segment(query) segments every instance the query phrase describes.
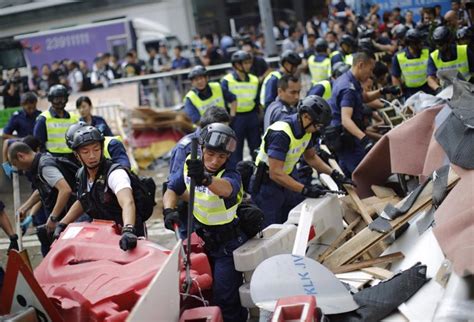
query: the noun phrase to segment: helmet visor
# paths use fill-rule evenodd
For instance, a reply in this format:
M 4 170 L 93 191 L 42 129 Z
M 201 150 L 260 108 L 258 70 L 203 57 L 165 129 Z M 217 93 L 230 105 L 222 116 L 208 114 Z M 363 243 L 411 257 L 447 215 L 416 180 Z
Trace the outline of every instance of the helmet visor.
M 207 148 L 214 149 L 227 152 L 227 153 L 231 153 L 235 151 L 237 142 L 236 142 L 235 138 L 232 137 L 224 133 L 216 132 L 210 132 L 212 133 L 208 133 L 204 143 Z

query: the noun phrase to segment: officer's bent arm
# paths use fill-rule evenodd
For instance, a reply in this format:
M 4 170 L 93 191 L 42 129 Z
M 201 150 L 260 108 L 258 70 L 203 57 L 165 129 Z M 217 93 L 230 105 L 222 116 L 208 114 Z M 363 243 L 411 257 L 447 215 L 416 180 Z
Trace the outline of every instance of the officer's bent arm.
M 435 90 L 437 90 L 440 86 L 437 78 L 434 76 L 429 75 L 427 79 L 428 86 L 432 89 Z
M 234 100 L 234 101 L 230 103 L 230 115 L 231 117 L 235 117 L 237 112 L 237 100 Z
M 75 221 L 80 215 L 84 213 L 84 211 L 80 201 L 76 200 L 66 214 L 60 221 L 62 223 L 66 224 L 66 225 Z
M 402 82 L 401 84 L 401 79 L 398 77 L 392 75 L 391 78 L 393 87 L 394 86 L 399 86 L 401 89 Z
M 170 208 L 172 209 L 176 208 L 177 203 L 178 199 L 178 195 L 172 190 L 168 188 L 165 193 L 164 192 L 162 203 L 163 201 L 163 206 L 166 210 L 166 208 Z
M 363 91 L 362 95 L 364 103 L 370 102 L 381 97 L 382 96 L 381 91 L 381 89 L 376 89 L 378 90 L 368 91 L 369 92 Z
M 15 232 L 13 228 L 5 211 L 3 209 L 0 213 L 0 226 L 4 231 L 7 236 L 11 236 L 15 234 Z
M 298 192 L 302 192 L 304 185 L 295 180 L 290 176 L 283 171 L 284 165 L 284 161 L 278 160 L 270 157 L 268 158 L 269 164 L 269 174 L 270 178 L 278 184 L 293 191 Z
M 55 187 L 58 191 L 58 195 L 56 201 L 56 203 L 50 215 L 57 217 L 59 216 L 66 206 L 69 199 L 72 193 L 72 190 L 66 180 L 64 178 L 60 180 L 56 183 Z
M 18 210 L 20 212 L 20 216 L 22 216 L 26 215 L 26 212 L 32 208 L 36 203 L 40 202 L 40 195 L 38 189 L 34 190 L 28 199 L 23 203 Z
M 352 107 L 342 107 L 341 110 L 341 118 L 343 127 L 350 133 L 354 136 L 360 140 L 361 139 L 365 136 L 365 133 L 359 129 L 352 119 L 353 109 Z
M 313 148 L 309 148 L 311 149 L 306 150 L 303 155 L 304 159 L 310 166 L 318 171 L 318 172 L 323 173 L 330 175 L 332 172 L 332 168 L 325 163 L 316 153 L 315 149 Z
M 229 197 L 232 193 L 233 192 L 233 188 L 230 182 L 227 180 L 223 178 L 212 177 L 212 181 L 210 185 L 208 187 L 213 193 L 221 197 L 225 198 Z
M 122 209 L 122 213 L 123 225 L 135 225 L 136 214 L 136 210 L 135 203 L 133 197 L 133 193 L 132 189 L 128 188 L 124 188 L 116 193 L 117 200 Z

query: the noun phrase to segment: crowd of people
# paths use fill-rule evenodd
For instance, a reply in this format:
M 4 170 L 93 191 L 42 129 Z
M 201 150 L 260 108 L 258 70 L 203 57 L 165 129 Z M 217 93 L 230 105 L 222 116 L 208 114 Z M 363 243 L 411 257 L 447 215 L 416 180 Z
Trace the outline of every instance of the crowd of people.
M 408 10 L 403 17 L 397 8 L 378 17 L 378 6 L 373 6 L 367 17 L 359 17 L 341 0 L 334 8 L 330 18 L 314 17 L 304 26 L 292 26 L 279 22 L 275 31 L 283 40 L 278 70 L 271 70 L 261 55 L 264 44 L 250 29 L 238 43 L 238 50 L 228 55 L 233 69 L 219 81 L 210 81 L 207 68 L 222 49 L 214 49 L 213 37 L 197 38 L 194 44 L 198 59 L 192 64 L 184 58 L 165 58 L 166 47 L 150 50 L 150 65 L 156 71 L 194 66 L 188 76 L 192 87 L 184 97 L 184 110 L 198 130 L 182 138 L 172 150 L 169 175 L 163 193 L 163 212 L 165 227 L 174 231 L 178 229 L 183 239 L 191 228 L 203 240 L 213 268 L 213 303 L 221 308 L 225 321 L 247 321 L 247 311 L 241 306 L 238 290 L 242 283 L 242 274 L 235 270 L 232 252 L 268 225 L 284 223 L 291 209 L 306 198 L 320 198 L 330 191 L 313 174 L 313 170 L 330 175 L 341 191 L 351 183 L 352 173 L 380 136 L 378 109 L 385 107 L 392 98 L 406 98 L 419 91 L 434 95 L 442 90 L 438 72 L 454 73 L 468 82 L 474 70 L 474 57 L 472 52 L 471 1 L 462 9 L 457 1 L 452 1 L 452 10 L 441 17 L 437 8 L 423 8 L 421 22 L 415 24 Z M 68 224 L 83 217 L 113 220 L 122 228 L 121 249 L 130 250 L 136 247 L 137 237 L 144 235 L 143 223 L 146 218 L 137 208 L 133 172 L 120 139 L 114 138 L 105 121 L 91 114 L 92 105 L 88 97 L 80 97 L 76 103 L 80 115 L 63 111 L 69 94 L 66 85 L 48 85 L 45 89 L 52 107 L 40 114 L 35 108 L 36 97 L 33 92 L 24 93 L 20 100 L 23 110 L 14 114 L 4 131 L 9 139 L 3 165 L 5 173 L 11 172 L 11 165 L 30 174 L 34 189 L 32 195 L 19 209 L 24 216 L 45 209 L 38 235 L 58 237 Z M 129 52 L 121 75 L 139 74 L 143 71 L 134 54 Z M 312 85 L 307 93 L 301 93 L 301 73 L 311 74 Z M 81 68 L 72 64 L 67 79 L 73 83 L 81 78 L 74 73 Z M 99 67 L 112 77 L 114 71 L 103 67 L 111 64 L 102 54 Z M 193 208 L 193 226 L 186 227 L 188 206 Z M 250 150 L 252 161 L 243 161 L 245 141 Z M 337 160 L 343 172 L 330 168 L 329 159 Z M 35 145 L 21 138 L 32 134 L 38 141 Z M 79 187 L 72 183 L 70 177 L 78 178 Z M 206 46 L 206 54 L 200 54 L 200 45 Z M 196 156 L 192 155 L 194 145 L 199 146 Z M 11 234 L 13 249 L 17 235 Z M 47 245 L 48 237 L 39 237 Z M 194 201 L 189 197 L 194 189 Z M 232 39 L 223 41 L 229 45 Z M 73 176 L 67 174 L 72 168 Z

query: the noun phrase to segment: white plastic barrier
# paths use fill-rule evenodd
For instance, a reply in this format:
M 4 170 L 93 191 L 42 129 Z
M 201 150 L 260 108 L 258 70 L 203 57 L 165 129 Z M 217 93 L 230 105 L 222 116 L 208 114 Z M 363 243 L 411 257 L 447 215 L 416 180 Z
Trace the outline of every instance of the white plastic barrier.
M 307 204 L 309 206 L 309 210 L 313 217 L 312 222 L 316 236 L 308 245 L 307 256 L 313 258 L 323 252 L 326 247 L 332 243 L 343 230 L 342 208 L 338 197 L 334 195 L 329 195 L 322 198 L 309 198 L 302 202 L 290 211 L 287 222 L 284 224 L 298 224 L 300 215 L 303 205 Z
M 234 261 L 236 270 L 242 272 L 246 272 L 253 271 L 264 260 L 278 254 L 289 254 L 292 250 L 297 230 L 295 225 L 288 225 L 274 224 L 263 229 L 263 238 L 255 237 L 249 240 L 233 252 Z
M 240 286 L 239 290 L 239 294 L 242 307 L 249 308 L 255 308 L 256 306 L 253 302 L 251 297 L 250 290 L 250 282 L 247 282 Z

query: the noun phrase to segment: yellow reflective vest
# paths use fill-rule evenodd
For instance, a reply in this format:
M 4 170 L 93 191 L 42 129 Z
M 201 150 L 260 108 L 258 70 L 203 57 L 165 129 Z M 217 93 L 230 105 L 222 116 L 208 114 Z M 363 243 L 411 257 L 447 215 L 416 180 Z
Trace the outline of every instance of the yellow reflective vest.
M 279 71 L 274 71 L 272 72 L 266 76 L 262 84 L 260 95 L 260 103 L 262 107 L 265 107 L 265 96 L 266 86 L 269 79 L 273 76 L 274 76 L 278 79 L 280 79 L 282 77 L 282 73 Z
M 70 126 L 78 122 L 80 116 L 74 113 L 69 113 L 70 118 L 57 118 L 52 116 L 50 111 L 48 110 L 41 113 L 40 116 L 44 116 L 46 121 L 45 123 L 47 135 L 46 150 L 51 153 L 58 153 L 62 154 L 67 153 L 72 153 L 72 151 L 66 144 L 65 138 L 65 134 Z
M 195 186 L 195 192 L 193 212 L 194 217 L 202 224 L 210 226 L 227 224 L 233 221 L 237 216 L 237 206 L 242 202 L 243 190 L 242 185 L 237 196 L 237 202 L 230 208 L 227 209 L 223 198 L 213 193 L 208 187 L 202 186 Z M 188 168 L 185 161 L 183 169 L 185 184 L 188 191 L 190 190 L 190 179 L 187 175 Z M 226 169 L 223 169 L 214 177 L 221 178 Z
M 330 54 L 330 58 L 338 54 L 341 54 L 343 57 L 343 61 L 345 64 L 352 65 L 353 59 L 353 54 L 344 55 L 344 54 L 338 51 L 335 51 Z
M 318 82 L 320 81 L 329 79 L 331 76 L 331 60 L 328 56 L 323 61 L 319 62 L 316 62 L 315 58 L 317 57 L 315 55 L 311 55 L 308 59 L 308 65 L 311 76 L 313 82 Z
M 322 98 L 326 100 L 326 101 L 329 100 L 332 94 L 332 89 L 331 82 L 328 80 L 324 80 L 317 82 L 313 83 L 313 86 L 318 85 L 322 85 L 324 88 L 324 93 L 322 97 Z
M 427 68 L 429 57 L 429 49 L 423 49 L 421 53 L 419 58 L 407 58 L 405 50 L 397 54 L 397 58 L 406 87 L 410 88 L 414 88 L 423 86 L 427 81 Z
M 258 88 L 259 82 L 257 77 L 251 74 L 248 74 L 249 81 L 240 81 L 235 78 L 233 73 L 231 73 L 226 75 L 223 79 L 227 81 L 229 90 L 232 93 L 237 97 L 237 113 L 243 113 L 252 111 L 255 107 L 255 100 L 258 94 Z
M 285 158 L 283 171 L 287 174 L 290 174 L 293 170 L 299 159 L 306 149 L 310 142 L 312 135 L 311 133 L 305 133 L 301 139 L 297 139 L 294 135 L 289 123 L 282 121 L 277 121 L 268 127 L 263 139 L 255 162 L 258 167 L 259 162 L 263 162 L 268 165 L 268 156 L 265 150 L 265 138 L 269 130 L 276 131 L 282 131 L 287 134 L 290 139 L 290 144 L 289 149 Z
M 471 77 L 469 69 L 468 57 L 467 52 L 467 45 L 456 45 L 457 56 L 456 60 L 446 62 L 442 61 L 439 55 L 439 51 L 438 49 L 434 51 L 430 54 L 433 61 L 438 71 L 453 70 L 458 70 L 462 75 L 467 82 Z
M 191 90 L 186 94 L 185 99 L 188 98 L 191 102 L 196 108 L 199 112 L 200 116 L 202 116 L 206 110 L 210 107 L 214 106 L 218 107 L 225 108 L 225 103 L 222 89 L 220 84 L 216 82 L 209 82 L 208 84 L 211 90 L 211 96 L 205 100 L 202 100 L 195 91 Z

